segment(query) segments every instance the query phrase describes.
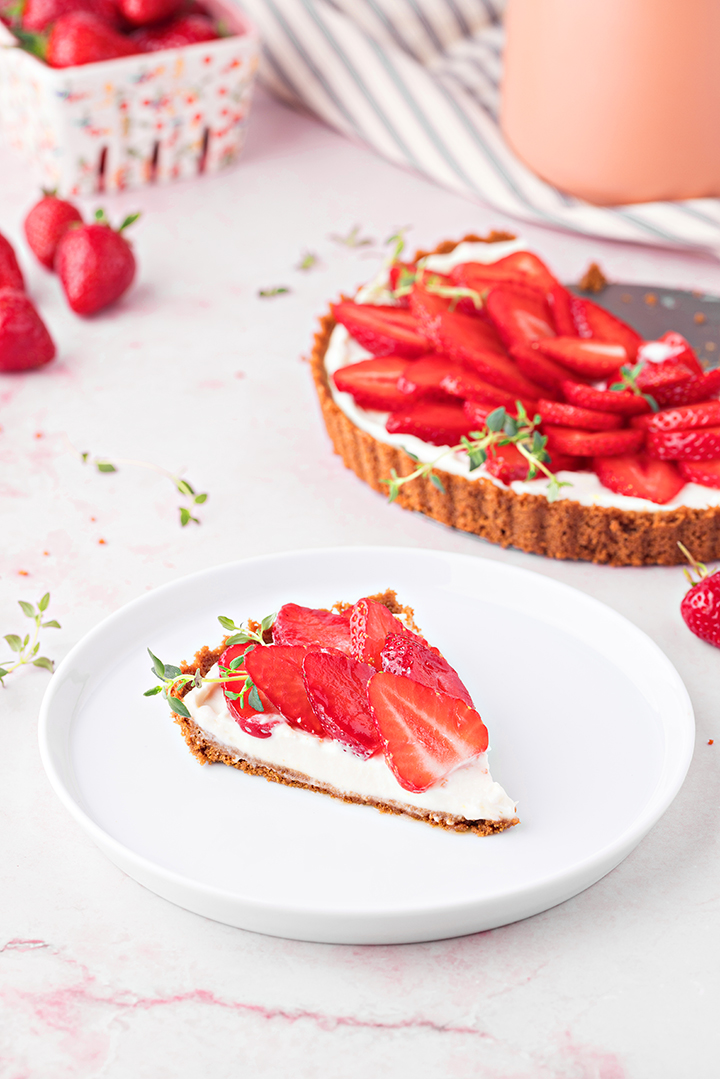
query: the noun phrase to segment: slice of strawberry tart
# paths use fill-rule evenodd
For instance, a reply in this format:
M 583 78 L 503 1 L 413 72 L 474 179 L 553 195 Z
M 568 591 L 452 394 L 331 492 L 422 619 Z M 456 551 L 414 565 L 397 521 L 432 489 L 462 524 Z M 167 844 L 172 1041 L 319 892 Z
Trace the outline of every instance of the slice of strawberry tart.
M 263 622 L 238 626 L 221 617 L 222 626 L 233 631 L 215 651 L 204 647 L 189 666 L 166 666 L 150 653 L 160 684 L 147 693 L 164 692 L 190 750 L 202 763 L 221 762 L 276 782 L 320 792 L 350 802 L 374 806 L 382 811 L 403 814 L 448 829 L 488 835 L 518 824 L 515 805 L 490 775 L 487 762 L 488 732 L 458 674 L 436 648 L 428 644 L 415 627 L 412 611 L 399 604 L 393 591 L 328 610 L 306 608 L 291 603 Z
M 400 251 L 356 297 L 333 304 L 314 343 L 312 370 L 327 430 L 344 463 L 366 482 L 406 507 L 497 543 L 557 558 L 585 559 L 614 565 L 673 564 L 683 561 L 679 541 L 703 561 L 720 558 L 720 370 L 704 370 L 687 341 L 670 326 L 660 340 L 646 342 L 631 327 L 594 302 L 565 288 L 540 258 L 507 233 L 440 244 L 434 252 L 418 252 L 412 262 L 400 262 Z

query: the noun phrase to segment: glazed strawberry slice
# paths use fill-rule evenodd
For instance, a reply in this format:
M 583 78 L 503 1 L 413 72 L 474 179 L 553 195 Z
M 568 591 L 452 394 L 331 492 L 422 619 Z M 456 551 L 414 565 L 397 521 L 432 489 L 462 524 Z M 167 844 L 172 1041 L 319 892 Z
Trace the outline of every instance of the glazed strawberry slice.
M 261 713 L 248 704 L 246 692 L 242 706 L 239 699 L 227 696 L 229 693 L 240 694 L 245 686 L 245 679 L 239 678 L 235 681 L 227 682 L 222 684 L 228 710 L 243 731 L 257 738 L 266 738 L 270 736 L 274 727 L 281 721 L 281 717 L 264 693 L 258 690 L 263 709 Z M 230 667 L 231 663 L 239 657 L 243 656 L 254 647 L 252 642 L 230 646 L 224 650 L 218 662 L 220 675 L 224 676 L 237 668 L 240 672 L 245 668 L 241 663 L 235 668 Z
M 410 363 L 406 363 L 405 368 L 397 383 L 397 387 L 401 400 L 395 407 L 399 409 L 408 403 L 408 399 L 417 400 L 447 400 L 450 395 L 442 384 L 445 376 L 461 370 L 458 364 L 443 356 L 436 354 L 431 354 Z
M 657 340 L 644 342 L 639 346 L 636 359 L 651 369 L 653 365 L 661 366 L 670 363 L 676 363 L 688 369 L 691 374 L 701 375 L 703 370 L 692 347 L 682 335 L 670 330 Z
M 611 457 L 638 453 L 645 440 L 644 432 L 633 429 L 602 431 L 594 431 L 578 430 L 565 427 L 544 425 L 543 429 L 548 438 L 548 449 L 552 456 L 553 451 L 574 456 Z
M 391 613 L 385 605 L 370 599 L 364 598 L 357 601 L 350 610 L 351 644 L 352 655 L 361 662 L 368 663 L 379 669 L 381 668 L 381 653 L 388 634 L 415 636 Z
M 573 372 L 587 378 L 601 379 L 613 374 L 622 366 L 628 362 L 628 356 L 625 347 L 615 343 L 584 339 L 576 337 L 563 337 L 559 336 L 538 342 L 538 350 L 544 356 L 561 364 Z
M 451 300 L 431 291 L 421 282 L 416 281 L 408 298 L 411 311 L 416 320 L 420 332 L 432 342 L 437 349 L 441 347 L 437 332 L 438 322 L 441 315 L 450 310 Z
M 682 460 L 697 461 L 710 460 L 720 457 L 720 425 L 693 430 L 647 431 L 647 453 L 653 457 L 662 460 Z
M 409 364 L 407 359 L 396 356 L 383 356 L 365 360 L 340 368 L 332 377 L 338 391 L 350 393 L 360 407 L 390 412 L 406 403 L 406 398 L 398 388 L 398 381 Z
M 685 480 L 676 466 L 664 461 L 655 460 L 645 454 L 594 458 L 592 465 L 602 485 L 615 492 L 627 496 L 647 499 L 658 504 L 664 504 L 674 499 L 685 484 Z
M 291 603 L 281 606 L 272 628 L 273 644 L 293 646 L 312 645 L 319 648 L 336 649 L 349 654 L 351 650 L 350 639 L 350 615 L 349 611 L 339 613 L 322 609 L 314 609 Z
M 518 396 L 532 398 L 540 396 L 541 388 L 528 380 L 510 358 L 496 350 L 486 347 L 487 339 L 486 328 L 481 320 L 453 312 L 446 312 L 438 317 L 438 337 L 444 354 L 470 368 L 483 380 Z
M 462 404 L 453 402 L 422 401 L 405 409 L 392 412 L 386 422 L 386 429 L 389 433 L 413 435 L 433 445 L 442 446 L 451 446 L 457 444 L 462 436 L 468 433 L 469 423 L 463 411 Z
M 262 646 L 258 645 L 245 656 L 245 669 L 258 689 L 267 696 L 272 704 L 278 709 L 289 725 L 322 738 L 324 731 L 311 706 L 306 693 L 302 676 L 302 664 L 310 648 L 302 646 L 270 645 Z
M 432 344 L 419 332 L 416 320 L 410 312 L 402 308 L 360 304 L 346 301 L 332 306 L 333 315 L 336 321 L 345 326 L 351 336 L 370 352 L 378 356 L 392 355 L 414 358 L 432 350 Z
M 461 353 L 468 351 L 471 363 L 476 353 L 496 355 L 501 358 L 507 358 L 506 350 L 494 326 L 479 318 L 448 309 L 443 311 L 438 310 L 434 324 L 434 339 L 438 350 L 456 359 L 462 359 Z
M 439 783 L 456 769 L 485 752 L 488 745 L 487 730 L 478 712 L 458 698 L 437 692 L 433 689 L 409 678 L 381 671 L 371 679 L 368 685 L 368 697 L 383 740 L 387 762 L 401 786 L 408 791 L 420 793 Z
M 556 279 L 538 256 L 528 251 L 520 251 L 507 256 L 493 263 L 487 264 L 470 262 L 459 264 L 451 270 L 450 275 L 454 283 L 481 292 L 500 284 L 513 284 L 528 286 L 546 294 L 556 283 Z
M 382 749 L 382 740 L 367 698 L 367 683 L 376 672 L 372 666 L 347 655 L 323 652 L 309 652 L 303 662 L 303 679 L 306 692 L 316 717 L 321 724 L 327 736 L 345 746 L 362 759 L 370 758 Z
M 643 342 L 641 336 L 627 324 L 600 306 L 585 298 L 571 296 L 571 307 L 577 335 L 582 338 L 589 338 L 620 345 L 625 348 L 629 362 L 633 362 L 639 347 Z
M 485 309 L 505 345 L 508 349 L 515 345 L 527 345 L 545 338 L 556 336 L 549 307 L 544 296 L 530 289 L 518 287 L 501 286 L 491 290 L 486 300 Z
M 631 425 L 640 429 L 661 431 L 684 430 L 720 425 L 720 401 L 713 400 L 690 405 L 669 408 L 647 415 L 635 417 L 631 420 Z
M 561 385 L 562 392 L 568 402 L 583 408 L 599 410 L 629 416 L 651 412 L 651 407 L 645 398 L 632 392 L 603 390 L 570 380 L 564 380 Z
M 572 294 L 559 283 L 555 283 L 546 293 L 546 299 L 550 310 L 555 331 L 558 335 L 574 337 L 577 333 L 572 311 Z
M 469 693 L 456 672 L 442 655 L 416 637 L 405 634 L 391 634 L 387 636 L 381 654 L 382 670 L 397 675 L 402 675 L 449 696 L 458 698 L 472 708 L 473 703 Z
M 620 415 L 591 409 L 582 408 L 577 406 L 545 399 L 540 399 L 537 403 L 537 410 L 545 423 L 591 431 L 610 430 L 620 429 L 625 419 Z
M 510 352 L 522 374 L 545 391 L 544 396 L 547 396 L 547 392 L 558 393 L 564 380 L 577 378 L 575 373 L 543 355 L 538 349 L 538 341 L 528 345 L 512 345 Z
M 533 413 L 536 409 L 536 399 L 526 398 L 491 385 L 467 369 L 457 366 L 453 371 L 449 372 L 443 377 L 441 385 L 449 395 L 471 401 L 490 406 L 489 411 L 494 407 L 501 405 L 514 412 L 519 399 L 528 413 Z
M 508 445 L 496 448 L 488 454 L 484 467 L 488 473 L 508 485 L 515 481 L 524 481 L 528 478 L 529 466 L 528 461 L 512 443 Z
M 720 488 L 720 458 L 712 460 L 702 461 L 679 461 L 677 467 L 681 475 L 686 481 L 712 488 Z

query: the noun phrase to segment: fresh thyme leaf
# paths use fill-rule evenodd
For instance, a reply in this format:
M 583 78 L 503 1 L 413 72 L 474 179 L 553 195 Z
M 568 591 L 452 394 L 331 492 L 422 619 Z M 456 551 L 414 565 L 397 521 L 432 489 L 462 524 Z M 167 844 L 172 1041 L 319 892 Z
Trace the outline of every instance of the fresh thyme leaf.
M 23 612 L 26 616 L 31 618 L 35 618 L 35 609 L 33 605 L 25 601 L 19 600 L 18 603 L 20 605 Z
M 0 668 L 0 682 L 10 673 L 9 671 L 3 668 Z
M 486 418 L 486 425 L 488 430 L 493 433 L 503 430 L 507 414 L 505 408 L 501 406 L 490 413 Z
M 50 595 L 48 591 L 38 602 L 38 611 L 43 612 L 46 610 L 49 603 Z
M 46 657 L 40 656 L 31 661 L 34 666 L 46 669 L 51 672 L 54 670 L 54 665 L 53 661 Z
M 178 479 L 176 482 L 176 487 L 178 491 L 182 494 L 189 496 L 194 496 L 195 492 L 191 485 L 187 481 L 183 479 Z
M 112 473 L 117 471 L 116 467 L 108 461 L 103 461 L 99 460 L 95 462 L 98 471 L 102 473 Z
M 202 504 L 206 501 L 208 497 L 208 493 L 202 493 L 195 496 L 193 500 L 195 504 Z
M 218 616 L 218 620 L 223 628 L 230 630 L 234 630 L 238 628 L 235 624 L 233 620 L 226 616 Z
M 176 666 L 167 663 L 164 667 L 164 679 L 173 679 L 181 676 L 182 672 L 180 668 Z
M 58 629 L 62 628 L 60 624 L 55 620 L 49 620 L 41 623 L 41 628 L 58 628 Z
M 163 691 L 163 685 L 158 685 L 153 687 L 147 691 L 145 691 L 143 695 L 147 697 L 159 694 Z
M 231 661 L 229 665 L 229 670 L 235 670 L 244 663 L 245 654 L 234 657 Z
M 138 220 L 141 215 L 140 212 L 136 212 L 127 216 L 123 221 L 118 231 L 121 232 L 128 227 Z
M 18 653 L 22 650 L 22 640 L 17 634 L 7 634 L 4 638 L 12 651 Z
M 419 458 L 405 447 L 403 447 L 404 451 L 413 461 L 418 462 Z
M 273 625 L 277 617 L 277 612 L 272 614 L 264 617 L 261 622 L 261 630 L 263 633 L 270 629 Z
M 446 490 L 439 476 L 435 473 L 431 472 L 429 476 L 430 481 L 442 494 L 446 494 Z
M 518 424 L 514 417 L 507 414 L 502 428 L 505 434 L 512 438 L 516 436 L 519 429 Z
M 259 712 L 264 712 L 264 707 L 261 700 L 256 686 L 253 683 L 249 691 L 247 700 L 250 707 Z
M 258 296 L 261 298 L 269 298 L 288 293 L 292 290 L 285 286 L 276 286 L 258 290 Z
M 240 697 L 240 693 L 234 692 L 224 688 L 225 697 L 231 700 L 236 700 Z
M 189 508 L 182 506 L 184 507 L 179 507 L 181 527 L 185 527 L 190 521 L 200 524 L 199 520 L 191 514 Z
M 226 647 L 237 644 L 242 644 L 246 643 L 252 639 L 246 632 L 242 631 L 228 638 L 225 643 Z
M 296 268 L 301 271 L 308 271 L 314 268 L 318 264 L 319 260 L 318 256 L 312 252 L 306 252 L 301 259 Z
M 173 711 L 177 714 L 185 718 L 192 718 L 191 714 L 181 699 L 173 696 L 169 696 L 168 700 Z
M 161 660 L 150 651 L 149 647 L 147 650 L 152 662 L 152 670 L 160 680 L 165 680 L 165 666 Z
M 335 234 L 331 234 L 329 238 L 334 242 L 350 248 L 356 248 L 366 246 L 371 246 L 374 242 L 372 239 L 360 237 L 360 225 L 355 225 L 345 237 Z

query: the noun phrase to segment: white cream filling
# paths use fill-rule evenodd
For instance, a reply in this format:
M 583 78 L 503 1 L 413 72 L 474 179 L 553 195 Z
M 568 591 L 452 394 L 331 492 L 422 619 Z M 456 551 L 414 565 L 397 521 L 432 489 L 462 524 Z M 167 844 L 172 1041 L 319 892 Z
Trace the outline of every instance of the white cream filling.
M 720 506 L 720 490 L 688 482 L 674 500 L 661 505 L 645 499 L 617 494 L 604 487 L 595 473 L 559 471 L 557 477 L 573 486 L 561 488 L 559 498 L 588 506 L 613 507 L 629 511 L 669 512 L 684 507 L 701 509 Z M 356 404 L 351 394 L 338 391 L 330 377 L 331 393 L 337 405 L 352 423 L 380 442 L 406 449 L 424 463 L 436 461 L 449 447 L 435 446 L 410 435 L 388 433 L 385 427 L 389 413 L 363 409 Z M 429 256 L 424 263 L 427 269 L 446 273 L 455 265 L 469 261 L 488 264 L 527 246 L 520 240 L 495 243 L 462 243 L 450 254 Z M 370 353 L 351 338 L 346 329 L 338 324 L 333 331 L 325 357 L 325 366 L 329 376 L 339 369 L 370 357 Z M 508 485 L 492 476 L 482 467 L 470 472 L 467 456 L 449 453 L 437 463 L 437 469 L 473 480 L 484 479 L 506 490 Z M 394 300 L 387 288 L 388 270 L 384 267 L 374 280 L 358 292 L 356 299 L 360 303 L 392 304 Z M 515 492 L 546 496 L 549 481 L 543 477 L 529 482 L 515 481 L 508 486 Z
M 401 787 L 381 754 L 364 761 L 336 741 L 319 738 L 289 726 L 283 722 L 277 724 L 268 738 L 261 739 L 245 733 L 230 714 L 220 685 L 207 683 L 185 695 L 184 701 L 195 722 L 207 736 L 238 755 L 269 766 L 286 769 L 331 786 L 340 793 L 351 793 L 379 801 L 405 805 L 469 820 L 510 820 L 516 816 L 516 807 L 499 784 L 491 780 L 486 753 L 454 771 L 446 780 L 422 794 L 412 793 Z M 217 666 L 207 676 L 217 677 Z

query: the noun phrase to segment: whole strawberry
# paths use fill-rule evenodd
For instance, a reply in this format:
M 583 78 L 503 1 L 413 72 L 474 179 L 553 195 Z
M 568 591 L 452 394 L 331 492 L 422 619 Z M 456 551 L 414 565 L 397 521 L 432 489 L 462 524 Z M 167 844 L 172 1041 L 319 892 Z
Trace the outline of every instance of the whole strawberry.
M 44 365 L 54 358 L 56 351 L 54 343 L 46 327 L 29 298 L 23 291 L 10 288 L 0 288 L 0 372 L 17 372 Z
M 119 0 L 120 9 L 124 17 L 135 26 L 143 26 L 159 22 L 175 14 L 181 6 L 181 0 Z
M 121 22 L 115 0 L 26 0 L 22 13 L 21 22 L 23 29 L 30 31 L 43 31 L 53 23 L 61 16 L 77 11 L 90 11 L 111 25 L 117 27 Z
M 136 262 L 130 245 L 121 233 L 140 216 L 136 214 L 128 216 L 117 231 L 111 228 L 103 211 L 98 210 L 95 223 L 68 230 L 61 239 L 57 251 L 55 266 L 70 306 L 78 314 L 89 315 L 101 310 L 117 300 L 129 287 L 135 276 Z
M 57 198 L 54 192 L 44 191 L 44 196 L 29 212 L 24 221 L 24 229 L 27 241 L 32 251 L 43 265 L 52 270 L 58 245 L 61 238 L 71 225 L 82 224 L 82 217 L 78 209 L 69 202 Z
M 172 48 L 176 48 L 217 39 L 218 35 L 212 22 L 207 16 L 196 14 L 187 14 L 155 26 L 143 27 L 133 32 L 131 36 L 143 52 L 149 52 Z
M 720 572 L 709 574 L 706 566 L 696 561 L 682 544 L 677 544 L 691 563 L 691 571 L 685 570 L 685 574 L 692 586 L 681 601 L 681 614 L 689 629 L 697 636 L 716 647 L 720 647 Z M 696 582 L 692 574 L 693 569 L 699 576 Z
M 75 11 L 59 17 L 52 27 L 45 50 L 45 59 L 48 65 L 54 68 L 64 68 L 83 65 L 135 54 L 138 50 L 135 44 L 127 37 L 116 30 L 97 15 L 86 11 Z
M 8 240 L 0 233 L 0 288 L 11 288 L 23 291 L 25 287 L 22 273 L 18 264 L 14 249 Z

